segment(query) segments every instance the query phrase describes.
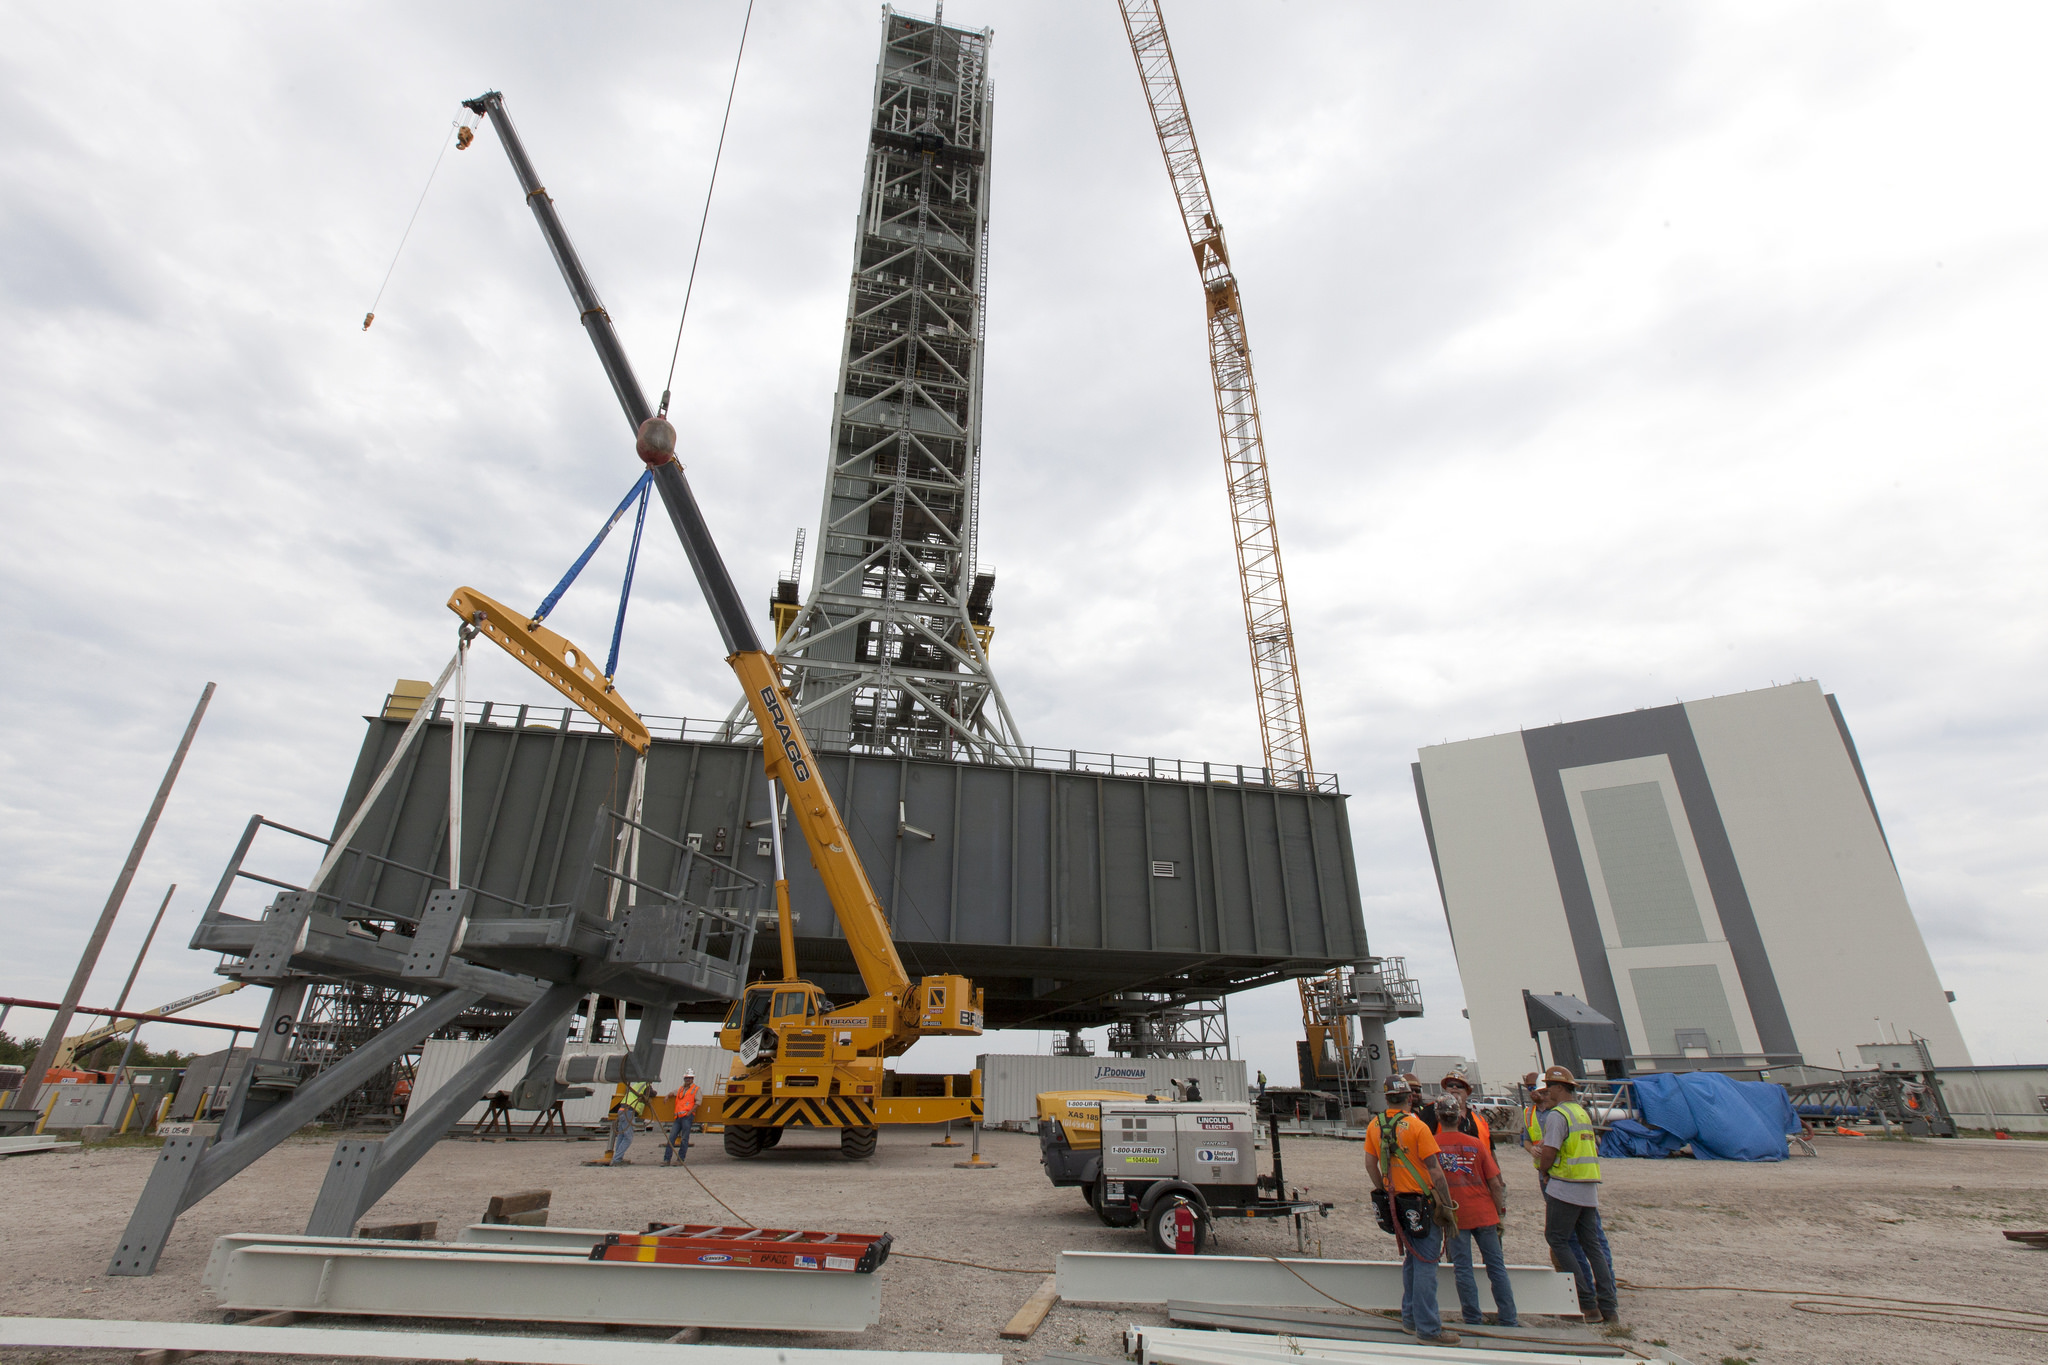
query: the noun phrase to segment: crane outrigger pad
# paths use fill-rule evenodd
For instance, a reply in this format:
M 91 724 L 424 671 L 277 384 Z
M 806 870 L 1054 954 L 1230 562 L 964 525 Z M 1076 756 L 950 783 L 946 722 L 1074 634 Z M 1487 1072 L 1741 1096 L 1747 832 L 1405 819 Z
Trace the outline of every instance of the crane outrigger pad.
M 638 753 L 645 754 L 650 744 L 650 734 L 641 719 L 612 688 L 610 680 L 600 673 L 587 652 L 570 640 L 466 585 L 455 590 L 448 602 L 449 608 L 567 697 Z
M 893 1239 L 890 1234 L 856 1234 L 712 1225 L 652 1225 L 646 1235 L 609 1233 L 589 1253 L 590 1260 L 747 1266 L 790 1270 L 871 1273 L 887 1259 Z

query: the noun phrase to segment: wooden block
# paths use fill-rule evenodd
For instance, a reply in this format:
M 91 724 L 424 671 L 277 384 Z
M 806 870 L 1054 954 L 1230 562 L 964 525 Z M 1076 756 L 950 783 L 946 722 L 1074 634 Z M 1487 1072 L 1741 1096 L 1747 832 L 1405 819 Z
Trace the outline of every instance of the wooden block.
M 1057 1275 L 1047 1277 L 999 1334 L 1003 1340 L 1027 1340 L 1033 1335 L 1058 1300 Z
M 358 1227 L 356 1235 L 360 1238 L 395 1240 L 429 1241 L 435 1238 L 438 1227 L 437 1219 L 418 1222 Z
M 513 1221 L 513 1215 L 524 1214 L 547 1209 L 551 1201 L 551 1190 L 530 1190 L 507 1195 L 491 1197 L 483 1221 L 487 1224 L 507 1223 Z
M 298 1321 L 301 1314 L 295 1311 L 279 1311 L 257 1315 L 244 1320 L 240 1325 L 262 1327 L 282 1327 L 292 1325 Z M 431 1223 L 426 1225 L 432 1227 Z

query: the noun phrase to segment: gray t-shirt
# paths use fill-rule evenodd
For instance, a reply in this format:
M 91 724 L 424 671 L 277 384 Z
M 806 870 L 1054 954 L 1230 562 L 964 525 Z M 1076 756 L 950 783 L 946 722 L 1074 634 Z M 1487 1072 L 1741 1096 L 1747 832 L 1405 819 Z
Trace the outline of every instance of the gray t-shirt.
M 1599 1181 L 1567 1180 L 1551 1175 L 1544 1188 L 1546 1197 L 1570 1204 L 1591 1207 L 1598 1207 Z M 1559 1109 L 1553 1108 L 1541 1114 L 1543 1145 L 1562 1151 L 1570 1132 L 1570 1122 Z

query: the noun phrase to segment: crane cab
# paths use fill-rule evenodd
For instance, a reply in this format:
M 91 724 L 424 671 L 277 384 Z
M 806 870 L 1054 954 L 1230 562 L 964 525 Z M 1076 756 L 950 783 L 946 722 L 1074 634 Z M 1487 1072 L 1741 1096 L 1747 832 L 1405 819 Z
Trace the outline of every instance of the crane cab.
M 720 1032 L 720 1045 L 727 1050 L 741 1053 L 742 1064 L 752 1065 L 757 1058 L 774 1054 L 777 1039 L 786 1030 L 818 1025 L 832 1004 L 819 987 L 805 981 L 761 981 L 748 987 L 730 1009 Z

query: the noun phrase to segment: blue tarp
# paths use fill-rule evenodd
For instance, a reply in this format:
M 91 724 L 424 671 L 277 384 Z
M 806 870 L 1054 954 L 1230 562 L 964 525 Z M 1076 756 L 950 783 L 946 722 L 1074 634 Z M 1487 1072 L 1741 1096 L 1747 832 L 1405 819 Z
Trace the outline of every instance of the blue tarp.
M 1598 1155 L 1604 1158 L 1659 1158 L 1671 1156 L 1685 1144 L 1675 1135 L 1628 1119 L 1615 1120 L 1598 1143 Z
M 1645 1143 L 1640 1134 L 1628 1133 L 1613 1155 L 1637 1155 L 1619 1148 L 1645 1146 L 1642 1155 L 1664 1155 L 1689 1142 L 1696 1158 L 1714 1160 L 1772 1161 L 1786 1158 L 1785 1136 L 1802 1130 L 1784 1086 L 1768 1082 L 1738 1082 L 1715 1071 L 1639 1076 L 1632 1082 L 1637 1103 L 1657 1141 Z M 1604 1140 L 1601 1155 L 1609 1155 Z

